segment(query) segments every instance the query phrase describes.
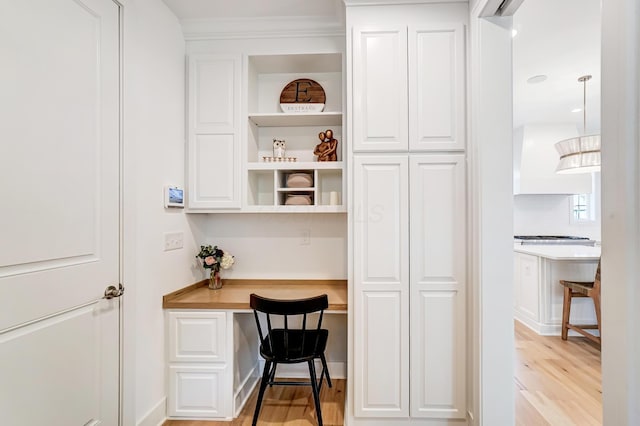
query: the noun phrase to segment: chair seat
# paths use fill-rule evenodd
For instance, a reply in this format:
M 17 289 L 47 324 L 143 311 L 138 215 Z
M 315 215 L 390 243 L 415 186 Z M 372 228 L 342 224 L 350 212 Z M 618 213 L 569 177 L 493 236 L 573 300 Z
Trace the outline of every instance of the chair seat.
M 560 284 L 571 289 L 573 292 L 578 293 L 585 295 L 588 295 L 593 288 L 595 282 L 586 282 L 570 281 L 560 280 Z
M 297 363 L 314 359 L 319 357 L 325 350 L 327 344 L 328 334 L 328 330 L 324 329 L 316 330 L 296 330 L 272 329 L 271 334 L 271 341 L 267 335 L 261 343 L 260 350 L 261 355 L 266 359 L 280 363 Z M 276 350 L 272 350 L 270 342 L 272 342 Z

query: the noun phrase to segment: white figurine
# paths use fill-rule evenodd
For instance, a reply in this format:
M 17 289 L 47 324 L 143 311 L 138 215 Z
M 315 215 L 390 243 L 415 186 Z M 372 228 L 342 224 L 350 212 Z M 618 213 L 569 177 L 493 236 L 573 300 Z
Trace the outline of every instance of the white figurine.
M 286 141 L 282 140 L 273 139 L 273 157 L 276 158 L 284 158 L 286 154 L 285 155 L 286 149 Z

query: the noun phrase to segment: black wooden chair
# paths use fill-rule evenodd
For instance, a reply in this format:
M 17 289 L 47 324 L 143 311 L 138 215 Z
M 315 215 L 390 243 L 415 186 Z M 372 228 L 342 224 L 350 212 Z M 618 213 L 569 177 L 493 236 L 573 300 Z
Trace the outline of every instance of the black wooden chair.
M 324 309 L 328 309 L 328 298 L 326 294 L 306 299 L 290 300 L 278 300 L 265 298 L 251 293 L 249 306 L 253 309 L 260 340 L 260 354 L 265 360 L 257 401 L 252 424 L 256 426 L 266 386 L 276 385 L 311 385 L 315 405 L 318 425 L 323 426 L 319 395 L 323 379 L 325 376 L 328 386 L 332 387 L 324 354 L 328 337 L 328 330 L 321 328 Z M 276 366 L 280 363 L 285 364 L 308 363 L 310 382 L 290 381 L 275 381 Z M 314 361 L 319 358 L 323 367 L 318 385 Z M 283 324 L 272 328 L 272 321 L 277 316 L 282 318 Z M 317 313 L 317 320 L 308 319 L 309 314 Z M 261 322 L 260 315 L 266 324 L 266 329 Z M 310 326 L 306 323 L 311 322 L 314 326 Z

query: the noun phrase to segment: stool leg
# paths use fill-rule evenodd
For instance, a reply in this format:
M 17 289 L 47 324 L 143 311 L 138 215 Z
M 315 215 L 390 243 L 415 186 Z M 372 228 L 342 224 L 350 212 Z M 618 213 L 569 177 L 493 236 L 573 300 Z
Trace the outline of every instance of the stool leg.
M 561 336 L 562 340 L 567 340 L 568 336 L 568 326 L 570 318 L 570 312 L 572 296 L 572 292 L 569 287 L 565 286 L 564 289 L 563 305 L 562 322 L 562 329 Z
M 322 418 L 320 401 L 318 388 L 317 383 L 317 379 L 314 362 L 313 360 L 309 360 L 308 363 L 310 376 L 310 380 L 315 404 L 316 412 L 318 422 L 318 426 L 322 426 L 323 424 Z

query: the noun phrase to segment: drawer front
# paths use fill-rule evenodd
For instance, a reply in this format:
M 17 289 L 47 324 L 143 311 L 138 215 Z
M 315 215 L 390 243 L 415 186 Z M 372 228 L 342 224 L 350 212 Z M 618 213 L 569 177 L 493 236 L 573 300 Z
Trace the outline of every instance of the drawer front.
M 227 377 L 227 367 L 223 365 L 204 366 L 200 365 L 170 365 L 169 370 L 169 384 L 168 407 L 167 412 L 170 417 L 219 418 L 230 417 L 229 392 L 225 392 Z
M 227 312 L 206 312 L 190 311 L 170 311 L 168 315 L 169 325 L 169 362 L 226 362 L 226 322 Z

